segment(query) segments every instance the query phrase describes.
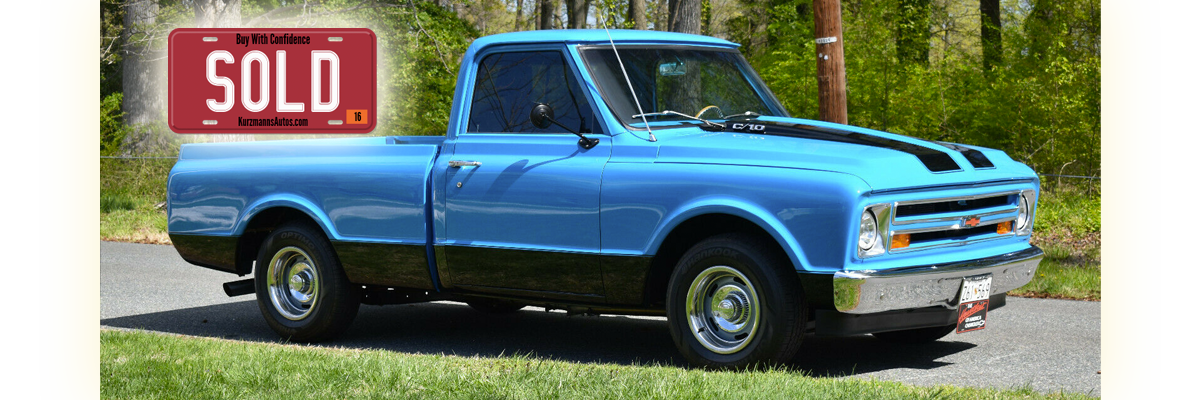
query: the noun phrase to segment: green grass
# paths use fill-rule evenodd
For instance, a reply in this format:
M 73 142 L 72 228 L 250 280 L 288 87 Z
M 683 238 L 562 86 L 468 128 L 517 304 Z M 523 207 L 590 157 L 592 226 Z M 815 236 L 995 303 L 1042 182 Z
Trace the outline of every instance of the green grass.
M 167 159 L 100 159 L 100 170 L 101 192 L 113 195 L 125 195 L 135 199 L 156 202 L 166 201 L 166 183 L 170 169 L 174 165 L 175 159 Z
M 102 193 L 100 199 L 100 209 L 101 213 L 109 213 L 117 211 L 132 210 L 136 206 L 134 201 L 128 194 L 116 194 Z
M 158 244 L 170 244 L 169 239 L 166 233 L 167 229 L 166 213 L 162 210 L 154 208 L 154 204 L 141 203 L 133 209 L 108 212 L 102 212 L 100 218 L 100 237 L 104 240 L 130 242 Z
M 1008 292 L 1015 296 L 1094 300 L 1101 301 L 1101 271 L 1099 266 L 1086 265 L 1082 266 L 1065 264 L 1056 260 L 1051 260 L 1047 258 L 1042 261 L 1034 278 L 1030 283 L 1019 289 Z
M 170 242 L 166 234 L 167 223 L 165 211 L 154 206 L 166 200 L 166 179 L 175 159 L 101 159 L 100 232 L 101 239 L 106 240 L 165 244 Z
M 570 363 L 523 356 L 475 357 L 406 354 L 379 350 L 360 350 L 227 341 L 216 339 L 183 337 L 156 333 L 101 330 L 101 397 L 114 399 L 189 398 L 319 399 L 348 398 L 630 398 L 689 399 L 704 398 L 957 399 L 1059 398 L 1084 399 L 1089 397 L 1077 394 L 1040 395 L 1027 384 L 1010 390 L 963 388 L 948 386 L 924 387 L 874 380 L 822 378 L 808 377 L 799 372 L 778 369 L 758 371 L 717 372 L 673 367 Z
M 1101 300 L 1101 234 L 1101 198 L 1098 185 L 1071 185 L 1061 184 L 1056 181 L 1045 181 L 1038 205 L 1032 242 L 1045 250 L 1045 255 L 1033 280 L 1025 286 L 1009 293 L 1017 296 Z

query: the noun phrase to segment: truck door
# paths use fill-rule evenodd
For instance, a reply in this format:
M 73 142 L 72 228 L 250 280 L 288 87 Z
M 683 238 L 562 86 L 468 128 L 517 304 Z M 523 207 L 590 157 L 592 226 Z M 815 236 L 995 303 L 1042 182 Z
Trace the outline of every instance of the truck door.
M 604 290 L 600 265 L 599 197 L 603 167 L 610 157 L 611 140 L 604 135 L 586 94 L 580 89 L 578 73 L 569 65 L 562 46 L 484 53 L 478 68 L 464 130 L 458 133 L 445 182 L 446 206 L 445 283 L 461 289 L 519 296 L 602 302 Z M 546 129 L 534 127 L 529 118 L 532 107 L 540 102 L 551 106 L 558 122 L 600 141 L 596 147 L 584 149 L 575 135 L 553 123 Z

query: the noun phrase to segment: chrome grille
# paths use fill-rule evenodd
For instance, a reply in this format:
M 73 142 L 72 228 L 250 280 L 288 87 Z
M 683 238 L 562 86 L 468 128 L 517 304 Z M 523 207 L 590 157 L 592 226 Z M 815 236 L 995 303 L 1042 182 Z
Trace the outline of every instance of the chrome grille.
M 998 234 L 996 225 L 1017 220 L 1019 190 L 978 195 L 894 202 L 895 213 L 890 217 L 888 239 L 890 253 L 900 253 L 942 247 L 959 246 L 982 241 L 1014 236 L 1010 226 L 1010 233 Z M 910 235 L 909 247 L 891 248 L 895 235 L 906 234 Z

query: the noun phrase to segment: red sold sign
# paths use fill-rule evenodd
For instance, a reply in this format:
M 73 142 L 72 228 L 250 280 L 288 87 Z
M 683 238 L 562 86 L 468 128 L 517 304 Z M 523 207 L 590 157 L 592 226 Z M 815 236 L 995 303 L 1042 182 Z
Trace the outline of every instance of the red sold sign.
M 376 92 L 376 36 L 368 29 L 186 29 L 173 29 L 168 42 L 168 117 L 170 129 L 178 133 L 369 133 L 375 128 Z

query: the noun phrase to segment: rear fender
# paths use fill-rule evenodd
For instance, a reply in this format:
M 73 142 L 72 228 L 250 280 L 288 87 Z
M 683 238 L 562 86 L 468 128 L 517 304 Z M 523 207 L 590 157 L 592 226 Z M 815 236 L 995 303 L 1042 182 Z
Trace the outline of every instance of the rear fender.
M 288 193 L 281 193 L 265 196 L 245 208 L 236 225 L 233 232 L 233 236 L 241 236 L 252 219 L 261 211 L 277 207 L 287 207 L 301 211 L 315 221 L 330 240 L 340 240 L 341 238 L 332 227 L 332 222 L 324 212 L 310 200 L 299 195 Z

